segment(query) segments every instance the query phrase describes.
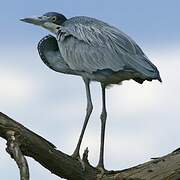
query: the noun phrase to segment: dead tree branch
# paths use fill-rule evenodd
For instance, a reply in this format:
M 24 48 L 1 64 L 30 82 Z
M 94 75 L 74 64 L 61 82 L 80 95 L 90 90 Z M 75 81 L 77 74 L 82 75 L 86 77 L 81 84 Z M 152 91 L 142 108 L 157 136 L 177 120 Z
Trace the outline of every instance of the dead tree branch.
M 19 144 L 15 137 L 15 132 L 13 131 L 7 131 L 6 136 L 7 134 L 7 146 L 6 150 L 10 155 L 16 162 L 20 171 L 20 179 L 23 180 L 29 180 L 29 168 L 27 162 L 27 161 L 22 153 L 20 148 L 19 145 Z
M 180 179 L 180 148 L 164 157 L 156 158 L 148 162 L 138 166 L 124 170 L 120 171 L 108 171 L 103 174 L 94 167 L 91 166 L 88 161 L 88 150 L 86 149 L 83 157 L 84 167 L 82 167 L 82 163 L 70 156 L 56 149 L 54 145 L 38 135 L 33 132 L 29 130 L 19 123 L 13 120 L 4 114 L 0 112 L 0 137 L 1 137 L 7 140 L 7 151 L 16 162 L 20 170 L 21 180 L 29 180 L 29 173 L 28 166 L 26 160 L 23 156 L 28 156 L 34 159 L 47 169 L 58 176 L 70 180 L 176 180 Z

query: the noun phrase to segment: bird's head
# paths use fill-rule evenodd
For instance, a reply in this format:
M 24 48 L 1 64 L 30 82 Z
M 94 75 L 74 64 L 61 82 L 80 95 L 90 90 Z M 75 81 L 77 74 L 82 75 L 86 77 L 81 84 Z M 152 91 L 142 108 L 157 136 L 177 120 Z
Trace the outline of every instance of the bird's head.
M 56 34 L 62 24 L 67 20 L 65 16 L 61 14 L 54 12 L 49 12 L 39 17 L 33 17 L 20 19 L 21 21 L 32 24 L 43 27 L 44 28 Z

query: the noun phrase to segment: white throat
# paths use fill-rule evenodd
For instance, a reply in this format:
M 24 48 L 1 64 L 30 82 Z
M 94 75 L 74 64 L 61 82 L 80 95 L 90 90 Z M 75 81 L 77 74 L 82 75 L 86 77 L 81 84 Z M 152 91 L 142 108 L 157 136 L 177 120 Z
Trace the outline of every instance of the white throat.
M 55 34 L 58 34 L 56 33 L 60 30 L 59 29 L 60 26 L 56 24 L 49 22 L 45 22 L 43 25 L 43 27 L 50 31 L 51 32 Z

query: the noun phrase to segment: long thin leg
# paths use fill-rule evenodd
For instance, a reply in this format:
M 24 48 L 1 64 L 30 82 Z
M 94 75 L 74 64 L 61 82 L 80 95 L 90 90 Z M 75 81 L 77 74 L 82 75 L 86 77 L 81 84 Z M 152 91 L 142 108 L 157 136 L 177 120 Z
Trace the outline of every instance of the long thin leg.
M 98 166 L 99 167 L 103 169 L 104 169 L 104 145 L 105 133 L 105 129 L 107 116 L 106 107 L 105 94 L 105 90 L 106 86 L 103 84 L 101 84 L 102 92 L 102 111 L 100 119 L 101 117 L 101 139 L 100 150 L 100 154 Z
M 85 130 L 87 126 L 88 121 L 93 109 L 93 106 L 91 98 L 90 89 L 90 83 L 89 79 L 83 79 L 85 83 L 86 91 L 87 99 L 87 103 L 86 114 L 85 119 L 81 133 L 79 139 L 78 143 L 72 156 L 75 157 L 79 157 L 79 152 L 83 137 Z

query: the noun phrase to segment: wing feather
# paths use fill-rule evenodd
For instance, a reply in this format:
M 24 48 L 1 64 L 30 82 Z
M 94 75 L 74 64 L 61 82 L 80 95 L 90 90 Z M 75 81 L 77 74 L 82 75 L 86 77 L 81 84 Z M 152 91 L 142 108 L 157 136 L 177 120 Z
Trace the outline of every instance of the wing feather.
M 124 70 L 133 70 L 140 73 L 145 76 L 154 77 L 158 75 L 159 73 L 156 67 L 146 56 L 138 45 L 128 36 L 116 28 L 109 25 L 101 21 L 92 18 L 84 17 L 75 17 L 66 21 L 61 28 L 61 30 L 57 36 L 59 48 L 64 59 L 69 66 L 72 70 L 85 71 L 91 73 L 99 70 L 106 69 L 110 69 L 114 71 Z
M 56 38 L 51 35 L 48 35 L 44 37 L 39 41 L 38 46 L 37 48 L 40 56 L 42 60 L 47 66 L 55 71 L 65 73 L 73 73 L 73 72 L 69 67 L 68 65 L 64 60 L 59 50 Z

